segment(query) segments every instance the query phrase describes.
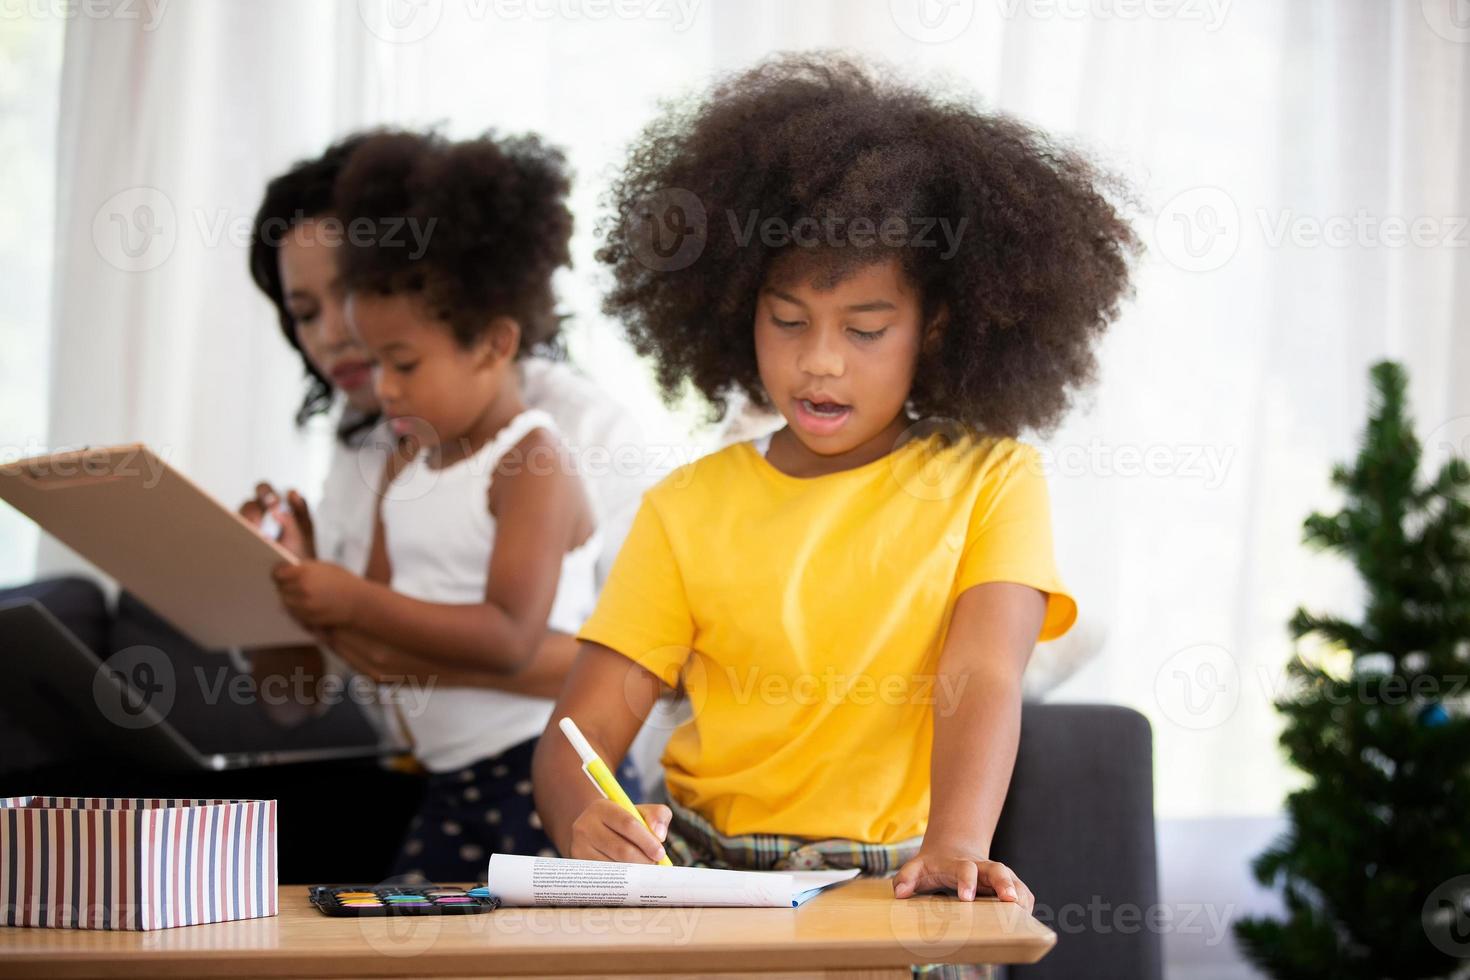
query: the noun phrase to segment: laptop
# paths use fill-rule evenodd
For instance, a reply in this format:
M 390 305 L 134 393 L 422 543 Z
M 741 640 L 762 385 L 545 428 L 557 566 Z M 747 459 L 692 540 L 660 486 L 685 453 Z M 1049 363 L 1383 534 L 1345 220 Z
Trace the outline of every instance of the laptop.
M 264 735 L 255 726 L 205 725 L 189 739 L 169 719 L 175 670 L 165 654 L 156 648 L 143 646 L 122 650 L 105 663 L 35 599 L 26 599 L 0 607 L 0 714 L 61 757 L 111 757 L 150 769 L 173 771 L 211 771 L 368 757 L 396 753 L 402 749 L 381 745 L 377 732 L 359 712 L 343 716 L 347 723 L 287 730 L 270 722 Z M 265 713 L 258 703 L 250 709 Z

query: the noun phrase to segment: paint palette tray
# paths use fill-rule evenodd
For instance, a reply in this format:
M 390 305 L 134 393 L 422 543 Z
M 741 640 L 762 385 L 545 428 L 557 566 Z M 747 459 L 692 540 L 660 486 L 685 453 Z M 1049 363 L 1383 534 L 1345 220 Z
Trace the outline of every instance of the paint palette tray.
M 321 912 L 330 916 L 400 916 L 448 914 L 458 915 L 490 912 L 499 906 L 499 900 L 482 893 L 473 893 L 460 887 L 431 885 L 417 886 L 315 886 L 309 889 L 310 902 Z

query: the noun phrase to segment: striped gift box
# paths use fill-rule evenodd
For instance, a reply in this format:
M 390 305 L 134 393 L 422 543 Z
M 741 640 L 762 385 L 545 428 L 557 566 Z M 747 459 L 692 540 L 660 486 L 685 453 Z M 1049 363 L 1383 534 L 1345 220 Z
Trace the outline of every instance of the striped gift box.
M 148 930 L 277 914 L 276 800 L 252 801 L 47 797 L 0 798 L 0 925 L 70 928 Z

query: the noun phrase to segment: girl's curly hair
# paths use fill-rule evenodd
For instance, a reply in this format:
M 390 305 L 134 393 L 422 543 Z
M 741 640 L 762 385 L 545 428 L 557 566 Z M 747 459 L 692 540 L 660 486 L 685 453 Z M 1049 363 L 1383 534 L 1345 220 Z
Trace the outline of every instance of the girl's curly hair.
M 535 352 L 557 354 L 560 320 L 554 308 L 553 273 L 570 262 L 571 213 L 566 203 L 571 185 L 564 154 L 533 135 L 499 138 L 492 134 L 456 143 L 433 133 L 386 131 L 372 134 L 359 143 L 335 184 L 335 210 L 344 224 L 343 285 L 350 291 L 419 293 L 433 315 L 445 322 L 462 345 L 471 346 L 495 316 L 511 316 L 521 325 L 520 357 Z
M 1104 194 L 1127 198 L 1127 187 L 1071 150 L 1011 117 L 977 110 L 968 99 L 905 83 L 848 55 L 821 53 L 778 56 L 719 82 L 701 97 L 669 104 L 633 144 L 626 166 L 607 198 L 614 216 L 602 223 L 598 259 L 612 268 L 613 284 L 603 310 L 623 322 L 637 351 L 655 360 L 658 382 L 671 402 L 689 381 L 722 418 L 735 391 L 769 408 L 758 374 L 753 336 L 756 299 L 776 258 L 800 254 L 801 267 L 824 289 L 860 265 L 896 256 L 922 298 L 925 322 L 942 324 L 940 339 L 920 354 L 909 408 L 922 417 L 947 417 L 996 436 L 1053 428 L 1095 372 L 1094 346 L 1129 292 L 1130 259 L 1142 247 L 1132 228 Z M 759 231 L 770 219 L 802 241 L 783 242 Z

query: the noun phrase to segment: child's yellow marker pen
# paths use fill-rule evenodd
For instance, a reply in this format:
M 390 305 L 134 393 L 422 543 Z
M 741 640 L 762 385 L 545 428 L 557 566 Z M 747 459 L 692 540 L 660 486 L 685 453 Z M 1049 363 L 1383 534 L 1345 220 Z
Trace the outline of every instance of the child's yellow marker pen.
M 647 821 L 618 783 L 610 770 L 596 753 L 570 717 L 563 717 L 559 722 L 559 726 L 583 762 L 582 770 L 602 795 L 636 817 L 648 828 Z M 666 855 L 657 864 L 672 867 L 672 862 Z

